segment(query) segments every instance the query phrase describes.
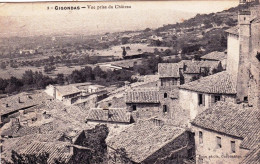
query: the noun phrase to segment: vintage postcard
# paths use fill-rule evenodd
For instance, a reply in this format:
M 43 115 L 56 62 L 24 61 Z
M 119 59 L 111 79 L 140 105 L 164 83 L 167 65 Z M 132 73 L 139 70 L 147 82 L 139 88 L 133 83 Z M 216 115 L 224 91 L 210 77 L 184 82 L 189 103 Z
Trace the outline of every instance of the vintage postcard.
M 44 2 L 0 3 L 0 100 L 1 164 L 120 164 L 251 164 L 259 163 L 260 143 L 260 28 L 260 9 L 259 0 L 195 1 L 124 1 L 80 2 Z

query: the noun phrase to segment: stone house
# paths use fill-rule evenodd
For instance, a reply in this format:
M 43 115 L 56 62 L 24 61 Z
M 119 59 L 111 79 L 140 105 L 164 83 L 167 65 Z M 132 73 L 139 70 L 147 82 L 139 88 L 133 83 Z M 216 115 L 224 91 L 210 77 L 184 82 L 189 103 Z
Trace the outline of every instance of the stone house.
M 219 102 L 206 110 L 199 115 L 191 122 L 192 126 L 192 130 L 195 134 L 196 156 L 196 163 L 202 164 L 205 163 L 215 164 L 226 163 L 240 163 L 244 160 L 251 160 L 246 158 L 251 158 L 249 153 L 251 153 L 250 150 L 253 150 L 259 143 L 260 122 L 258 117 L 260 113 L 259 111 L 251 107 L 246 106 L 246 104 L 237 104 L 226 102 Z
M 232 75 L 225 71 L 208 76 L 204 77 L 200 79 L 180 86 L 179 97 L 180 106 L 184 109 L 190 112 L 190 119 L 194 119 L 200 113 L 214 104 L 218 101 L 232 102 L 235 103 L 236 101 L 236 84 L 234 79 Z
M 215 73 L 217 71 L 222 71 L 223 69 L 222 65 L 220 61 L 212 61 L 214 60 L 208 61 L 204 61 L 186 60 L 182 60 L 182 61 L 177 64 L 179 64 L 180 72 L 180 73 L 182 77 L 181 81 L 182 80 L 181 84 L 187 83 L 195 80 L 198 79 L 202 76 L 210 75 Z
M 164 122 L 156 118 L 152 118 L 148 120 L 142 120 L 130 125 L 124 130 L 119 133 L 112 136 L 106 139 L 108 147 L 108 163 L 111 164 L 115 163 L 119 164 L 128 163 L 142 163 L 146 164 L 159 163 L 183 163 L 183 159 L 192 159 L 194 155 L 194 142 L 192 134 L 188 132 L 184 129 L 180 128 L 170 125 L 164 124 Z
M 70 105 L 77 101 L 81 96 L 81 90 L 80 90 L 76 87 L 71 85 L 63 86 L 57 86 L 49 85 L 48 87 L 47 85 L 45 92 L 49 95 L 54 97 L 54 98 L 64 102 L 64 104 L 69 105 Z
M 201 60 L 206 61 L 220 61 L 222 66 L 224 70 L 226 69 L 227 57 L 227 52 L 221 52 L 216 51 L 209 53 L 201 57 Z
M 132 112 L 133 119 L 135 120 L 144 118 L 148 118 L 153 116 L 157 116 L 161 114 L 164 111 L 161 111 L 159 107 L 160 107 L 159 96 L 158 89 L 156 88 L 136 88 L 138 89 L 133 89 L 126 91 L 125 96 L 125 100 L 127 111 Z
M 160 63 L 158 64 L 159 84 L 158 83 L 159 92 L 160 110 L 163 111 L 163 115 L 161 116 L 166 116 L 170 117 L 171 113 L 174 107 L 175 106 L 176 106 L 175 100 L 178 99 L 179 91 L 177 85 L 178 87 L 181 83 L 181 76 L 178 63 Z

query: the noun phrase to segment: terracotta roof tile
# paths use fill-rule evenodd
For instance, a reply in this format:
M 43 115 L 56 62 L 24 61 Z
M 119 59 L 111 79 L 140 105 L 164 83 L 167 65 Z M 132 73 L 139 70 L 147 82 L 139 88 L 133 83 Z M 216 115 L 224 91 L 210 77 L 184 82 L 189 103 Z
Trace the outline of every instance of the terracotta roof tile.
M 180 86 L 180 89 L 184 89 L 193 91 L 207 93 L 226 94 L 236 94 L 236 84 L 233 76 L 227 72 L 225 71 L 208 76 L 200 78 L 202 79 L 190 82 Z
M 179 68 L 179 64 L 177 63 L 159 63 L 158 66 L 158 70 L 159 76 L 160 78 L 171 77 L 180 77 Z
M 258 143 L 253 149 L 249 151 L 249 154 L 248 152 L 245 158 L 240 164 L 259 164 L 260 162 L 260 144 Z
M 47 161 L 49 163 L 54 163 L 55 158 L 56 159 L 60 159 L 61 161 L 68 162 L 72 156 L 69 152 L 68 146 L 71 144 L 64 142 L 57 142 L 59 141 L 53 142 L 41 142 L 35 141 L 30 144 L 24 149 L 20 152 L 18 153 L 25 154 L 33 154 L 38 155 L 42 153 L 48 153 L 49 155 L 49 157 Z
M 159 99 L 158 90 L 148 89 L 149 90 L 140 89 L 138 90 L 126 91 L 126 103 L 159 103 Z
M 105 110 L 101 108 L 93 108 L 88 111 L 88 114 L 86 119 L 89 121 L 99 121 L 112 122 L 129 123 L 130 123 L 130 119 L 131 117 L 130 113 L 127 112 L 126 109 L 114 108 L 106 110 Z
M 201 59 L 216 60 L 220 61 L 227 58 L 227 54 L 225 52 L 221 52 L 216 51 L 209 53 L 201 57 Z
M 79 89 L 74 86 L 68 85 L 66 86 L 56 86 L 56 89 L 64 96 L 77 93 L 81 92 Z
M 160 149 L 165 145 L 168 143 L 172 142 L 174 139 L 180 135 L 185 132 L 185 130 L 181 128 L 175 127 L 171 125 L 156 125 L 153 121 L 155 120 L 151 119 L 149 120 L 143 120 L 139 122 L 132 124 L 125 129 L 119 133 L 114 135 L 107 139 L 107 144 L 111 147 L 115 149 L 117 149 L 124 148 L 130 159 L 134 161 L 135 162 L 139 163 L 143 161 L 151 155 Z
M 195 73 L 199 74 L 200 72 L 200 68 L 209 68 L 211 70 L 214 68 L 218 68 L 218 67 L 220 63 L 220 61 L 200 61 L 186 60 L 182 60 L 182 61 L 178 63 L 180 67 L 184 69 L 184 73 Z

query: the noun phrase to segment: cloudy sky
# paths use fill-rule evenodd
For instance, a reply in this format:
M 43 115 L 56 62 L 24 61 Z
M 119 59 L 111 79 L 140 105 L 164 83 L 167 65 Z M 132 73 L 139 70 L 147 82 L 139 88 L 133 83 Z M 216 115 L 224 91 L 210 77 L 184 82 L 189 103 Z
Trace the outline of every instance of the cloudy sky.
M 112 32 L 119 31 L 143 29 L 147 27 L 154 28 L 159 27 L 165 24 L 171 24 L 185 20 L 194 16 L 198 13 L 202 14 L 207 13 L 218 12 L 238 5 L 238 1 L 165 1 L 157 2 L 159 1 L 148 2 L 144 1 L 140 2 L 135 1 L 129 2 L 117 2 L 67 2 L 45 3 L 0 3 L 0 37 L 19 36 L 24 36 L 58 34 L 79 34 L 83 35 L 94 34 L 104 32 Z M 79 6 L 81 10 L 55 10 L 55 6 L 62 7 L 66 7 L 71 6 L 75 7 Z M 115 9 L 115 5 L 126 6 L 131 6 L 131 8 Z M 106 9 L 97 10 L 98 6 L 106 6 Z M 95 6 L 95 9 L 89 9 L 87 5 Z M 109 5 L 113 6 L 113 9 L 108 9 Z

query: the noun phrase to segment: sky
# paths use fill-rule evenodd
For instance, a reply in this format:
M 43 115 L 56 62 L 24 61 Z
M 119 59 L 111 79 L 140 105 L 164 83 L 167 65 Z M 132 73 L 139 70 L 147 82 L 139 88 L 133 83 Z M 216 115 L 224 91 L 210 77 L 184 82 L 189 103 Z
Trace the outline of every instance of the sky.
M 173 24 L 195 16 L 198 13 L 202 14 L 222 11 L 238 5 L 238 1 L 159 1 L 144 1 L 140 2 L 136 1 L 132 2 L 119 1 L 117 2 L 80 2 L 30 3 L 0 3 L 0 37 L 21 36 L 47 35 L 56 34 L 76 34 L 85 35 L 109 32 L 113 32 L 131 30 L 138 30 L 148 28 L 155 28 L 163 26 L 165 24 Z M 79 6 L 81 10 L 55 10 L 55 6 L 62 7 L 66 7 L 71 6 L 75 7 Z M 125 8 L 115 9 L 116 5 L 132 7 L 130 8 Z M 97 10 L 99 5 L 107 8 Z M 88 4 L 96 8 L 94 9 L 88 8 Z M 114 8 L 110 10 L 109 5 Z

